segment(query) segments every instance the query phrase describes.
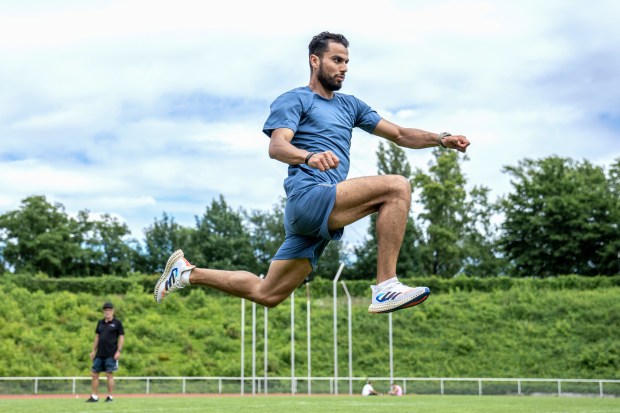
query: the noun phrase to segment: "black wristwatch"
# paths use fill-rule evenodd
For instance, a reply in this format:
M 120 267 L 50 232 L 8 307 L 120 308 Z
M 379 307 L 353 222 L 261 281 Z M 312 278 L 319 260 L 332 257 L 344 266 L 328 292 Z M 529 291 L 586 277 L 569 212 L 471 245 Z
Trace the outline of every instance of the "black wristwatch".
M 315 152 L 309 152 L 306 157 L 304 162 L 307 166 L 308 164 L 308 163 L 310 159 L 314 154 L 315 156 Z

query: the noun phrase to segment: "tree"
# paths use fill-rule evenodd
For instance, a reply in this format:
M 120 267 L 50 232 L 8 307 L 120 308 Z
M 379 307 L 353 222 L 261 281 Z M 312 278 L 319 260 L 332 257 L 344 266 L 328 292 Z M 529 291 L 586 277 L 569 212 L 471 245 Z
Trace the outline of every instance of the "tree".
M 602 168 L 593 165 L 587 161 L 577 162 L 571 159 L 553 156 L 540 160 L 524 159 L 515 166 L 508 166 L 503 169 L 513 176 L 512 184 L 515 191 L 504 198 L 501 204 L 505 219 L 502 227 L 503 233 L 500 241 L 508 259 L 514 264 L 514 274 L 518 276 L 550 276 L 564 274 L 594 275 L 603 274 L 615 274 L 617 270 L 617 252 L 620 246 L 618 223 L 620 216 L 617 180 L 618 162 L 613 165 L 607 178 Z
M 612 263 L 613 261 L 613 256 L 617 256 L 617 262 L 616 273 L 620 274 L 620 234 L 620 208 L 620 158 L 617 158 L 612 164 L 609 169 L 607 176 L 612 199 L 615 199 L 614 207 L 611 212 L 612 232 L 616 234 L 615 241 L 608 244 L 603 255 L 612 257 Z M 614 273 L 613 262 L 610 266 L 610 273 Z
M 114 275 L 121 275 L 133 270 L 132 259 L 134 252 L 125 238 L 129 233 L 128 227 L 107 213 L 93 220 L 87 210 L 80 211 L 75 219 L 67 215 L 62 204 L 49 204 L 44 196 L 32 196 L 23 200 L 20 209 L 0 216 L 0 241 L 4 261 L 17 272 L 41 272 L 53 277 L 67 276 Z
M 225 201 L 224 197 L 220 195 L 219 200 L 213 200 L 210 207 L 207 207 L 203 217 L 196 217 L 196 231 L 192 232 L 191 255 L 196 262 L 202 262 L 213 268 L 227 268 L 252 271 L 256 269 L 257 265 L 252 249 L 249 233 L 245 227 L 240 213 L 232 210 Z
M 620 158 L 617 158 L 612 164 L 609 169 L 608 176 L 609 187 L 612 194 L 616 199 L 616 201 L 620 202 Z
M 422 266 L 420 252 L 421 232 L 416 226 L 411 214 L 408 218 L 397 264 L 397 273 L 403 275 L 422 274 Z M 371 223 L 368 231 L 369 237 L 361 245 L 353 247 L 356 259 L 353 265 L 354 278 L 365 278 L 376 274 L 377 250 L 376 225 L 376 213 L 370 216 Z M 410 167 L 404 150 L 392 142 L 379 142 L 377 152 L 377 162 L 378 174 L 382 175 L 393 174 L 400 175 L 410 180 L 412 175 Z
M 421 243 L 421 254 L 425 272 L 446 277 L 454 276 L 461 270 L 466 253 L 464 242 L 467 222 L 466 191 L 464 187 L 466 182 L 460 167 L 458 155 L 456 151 L 447 151 L 441 148 L 437 148 L 432 151 L 436 161 L 430 163 L 429 174 L 424 173 L 419 167 L 413 177 L 413 185 L 420 190 L 420 200 L 424 210 L 419 214 L 419 218 L 426 224 L 425 233 L 425 242 Z
M 468 218 L 465 225 L 464 234 L 464 244 L 465 256 L 463 270 L 463 274 L 481 277 L 490 277 L 505 274 L 507 266 L 506 261 L 499 252 L 497 226 L 491 222 L 498 209 L 497 205 L 489 203 L 488 198 L 489 188 L 475 186 L 469 194 L 469 201 L 466 208 Z
M 191 256 L 191 240 L 195 229 L 183 227 L 174 221 L 174 217 L 163 211 L 161 220 L 155 219 L 152 225 L 144 229 L 145 240 L 144 245 L 144 252 L 142 255 L 142 267 L 138 269 L 143 272 L 163 272 L 166 263 L 169 256 L 176 250 L 180 248 L 184 249 L 184 252 Z
M 4 261 L 4 254 L 3 252 L 4 246 L 1 242 L 0 245 L 0 275 L 5 274 L 3 273 L 7 270 L 6 265 Z M 0 235 L 0 239 L 2 239 L 2 235 Z M 1 233 L 1 229 L 0 231 Z
M 245 219 L 249 222 L 250 234 L 250 242 L 257 264 L 254 272 L 257 274 L 267 274 L 271 259 L 275 254 L 285 238 L 284 219 L 285 198 L 281 197 L 279 203 L 274 205 L 272 211 L 253 210 L 249 213 L 245 212 Z
M 128 226 L 109 214 L 103 214 L 97 217 L 93 217 L 88 210 L 78 211 L 77 219 L 72 221 L 74 239 L 78 242 L 79 246 L 71 260 L 71 265 L 67 267 L 63 275 L 86 276 L 119 275 L 125 275 L 134 270 L 135 257 L 137 245 L 137 241 L 127 238 L 130 233 Z
M 100 218 L 94 221 L 92 237 L 89 242 L 93 249 L 100 252 L 100 257 L 98 264 L 100 271 L 100 275 L 125 275 L 132 270 L 132 251 L 125 239 L 130 233 L 128 226 L 109 214 L 100 215 Z
M 67 273 L 72 267 L 72 261 L 80 249 L 79 240 L 75 233 L 76 227 L 76 222 L 67 216 L 62 205 L 58 203 L 51 205 L 44 196 L 32 196 L 24 199 L 19 210 L 8 212 L 0 216 L 0 226 L 4 231 L 0 232 L 4 261 L 18 273 L 25 272 L 42 272 L 52 277 L 58 277 Z

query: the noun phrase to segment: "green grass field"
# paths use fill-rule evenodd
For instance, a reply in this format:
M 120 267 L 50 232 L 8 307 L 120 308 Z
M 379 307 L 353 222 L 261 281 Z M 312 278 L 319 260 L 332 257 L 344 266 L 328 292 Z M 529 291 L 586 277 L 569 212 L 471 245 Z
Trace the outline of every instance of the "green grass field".
M 95 404 L 85 403 L 85 398 L 46 398 L 0 399 L 0 412 L 13 413 L 71 413 L 112 412 L 135 413 L 146 412 L 150 413 L 212 412 L 293 413 L 373 413 L 383 411 L 393 413 L 403 412 L 446 413 L 620 413 L 620 398 L 521 396 L 413 396 L 393 397 L 327 396 L 224 396 L 202 397 L 198 396 L 166 397 L 119 397 L 112 403 L 105 403 L 101 401 Z

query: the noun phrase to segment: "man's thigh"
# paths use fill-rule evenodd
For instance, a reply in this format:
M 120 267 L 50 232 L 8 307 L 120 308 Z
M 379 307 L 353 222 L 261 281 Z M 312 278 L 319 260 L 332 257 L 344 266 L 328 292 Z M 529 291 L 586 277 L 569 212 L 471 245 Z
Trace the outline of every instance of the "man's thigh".
M 285 300 L 305 279 L 312 272 L 312 267 L 308 258 L 273 260 L 270 265 L 267 275 L 261 284 L 262 293 L 271 297 L 280 302 Z
M 398 194 L 408 196 L 410 202 L 411 189 L 409 181 L 401 175 L 380 175 L 378 176 L 360 177 L 346 180 L 337 184 L 336 200 L 328 221 L 328 226 L 330 230 L 344 227 L 366 216 L 378 211 L 379 207 L 388 200 Z

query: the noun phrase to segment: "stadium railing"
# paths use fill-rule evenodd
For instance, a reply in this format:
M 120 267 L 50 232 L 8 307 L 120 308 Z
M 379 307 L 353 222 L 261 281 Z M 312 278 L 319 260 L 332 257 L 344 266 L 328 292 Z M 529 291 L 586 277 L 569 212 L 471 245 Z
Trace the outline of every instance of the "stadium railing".
M 370 377 L 329 377 L 153 377 L 130 377 L 116 376 L 115 381 L 116 394 L 231 394 L 248 395 L 271 394 L 338 394 L 349 395 L 360 394 L 362 386 L 370 379 L 377 391 L 387 393 L 392 382 L 402 385 L 404 394 L 477 395 L 538 395 L 614 397 L 620 397 L 620 380 L 604 379 L 516 378 L 456 378 Z M 90 394 L 91 377 L 0 377 L 0 395 Z M 106 380 L 102 374 L 101 380 Z

